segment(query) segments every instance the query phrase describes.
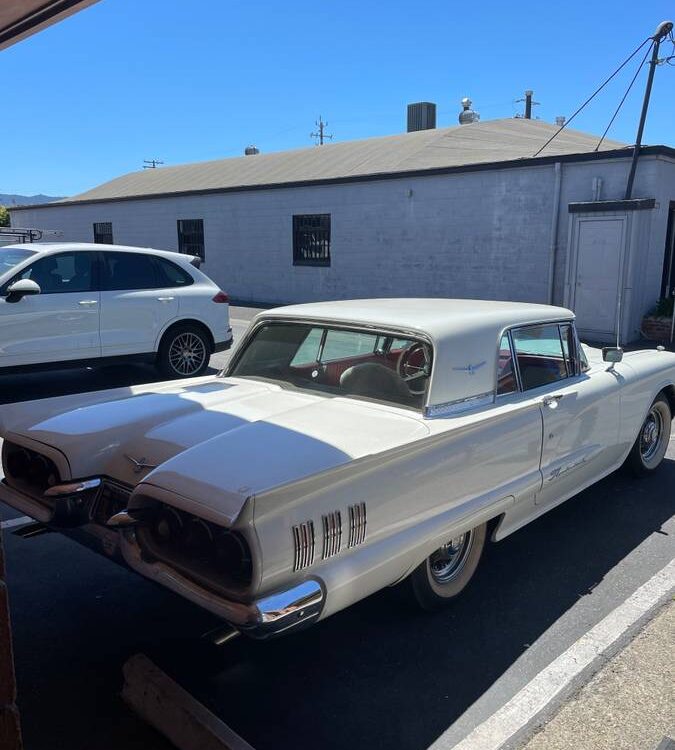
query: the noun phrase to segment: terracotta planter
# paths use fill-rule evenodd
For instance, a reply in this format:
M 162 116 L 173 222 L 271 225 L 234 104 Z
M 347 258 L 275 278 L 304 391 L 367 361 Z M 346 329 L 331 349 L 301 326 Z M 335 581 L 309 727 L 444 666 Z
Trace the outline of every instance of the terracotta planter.
M 670 341 L 672 319 L 668 317 L 645 316 L 642 322 L 642 333 L 647 339 L 666 343 Z

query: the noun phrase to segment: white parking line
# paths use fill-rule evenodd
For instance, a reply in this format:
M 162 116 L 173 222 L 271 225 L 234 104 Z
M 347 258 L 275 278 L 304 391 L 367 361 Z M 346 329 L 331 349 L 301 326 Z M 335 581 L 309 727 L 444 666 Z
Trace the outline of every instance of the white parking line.
M 10 519 L 0 522 L 0 528 L 4 530 L 18 526 L 24 525 L 28 523 L 32 523 L 34 520 L 33 518 L 26 516 L 21 516 L 21 517 Z
M 672 560 L 634 593 L 539 673 L 503 706 L 456 745 L 452 745 L 448 730 L 431 745 L 430 750 L 498 750 L 533 719 L 595 660 L 605 653 L 634 624 L 675 587 L 675 560 Z

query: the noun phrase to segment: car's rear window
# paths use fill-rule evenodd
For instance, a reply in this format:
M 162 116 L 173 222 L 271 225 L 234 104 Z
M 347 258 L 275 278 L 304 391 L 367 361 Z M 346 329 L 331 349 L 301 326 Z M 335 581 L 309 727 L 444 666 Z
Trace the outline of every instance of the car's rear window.
M 370 399 L 416 408 L 423 406 L 431 370 L 432 352 L 430 345 L 421 340 L 367 330 L 347 329 L 324 325 L 270 322 L 261 325 L 228 371 L 227 376 L 246 377 L 268 379 L 297 388 L 324 392 L 329 394 Z
M 28 258 L 36 254 L 37 251 L 20 248 L 8 247 L 0 248 L 0 277 Z

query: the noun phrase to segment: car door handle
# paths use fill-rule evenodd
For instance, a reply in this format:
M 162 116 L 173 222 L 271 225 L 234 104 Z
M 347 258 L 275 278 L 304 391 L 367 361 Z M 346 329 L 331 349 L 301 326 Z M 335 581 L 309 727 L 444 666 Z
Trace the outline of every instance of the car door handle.
M 562 399 L 564 394 L 557 394 L 545 397 L 542 401 L 543 405 L 551 409 L 554 409 L 558 407 L 559 403 Z
M 81 306 L 92 306 L 98 304 L 98 300 L 82 300 L 77 303 Z
M 174 300 L 174 297 L 172 296 L 162 296 L 157 298 L 157 300 L 161 302 L 169 302 Z

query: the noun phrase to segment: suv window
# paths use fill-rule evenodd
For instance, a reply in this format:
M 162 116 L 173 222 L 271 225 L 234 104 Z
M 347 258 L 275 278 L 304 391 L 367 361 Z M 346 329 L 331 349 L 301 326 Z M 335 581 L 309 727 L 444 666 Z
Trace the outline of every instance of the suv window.
M 104 261 L 103 290 L 136 290 L 158 288 L 158 281 L 153 256 L 148 254 L 120 252 L 103 252 Z
M 172 262 L 159 257 L 154 258 L 158 273 L 158 287 L 178 287 L 190 285 L 194 283 L 194 279 L 184 270 Z
M 94 259 L 96 254 L 88 252 L 71 252 L 44 256 L 26 268 L 12 280 L 12 283 L 21 279 L 29 279 L 36 282 L 40 287 L 42 294 L 89 292 L 96 289 L 94 278 L 95 264 Z
M 523 389 L 528 390 L 564 379 L 573 374 L 574 370 L 565 354 L 558 324 L 545 324 L 515 329 L 512 333 L 513 341 Z

